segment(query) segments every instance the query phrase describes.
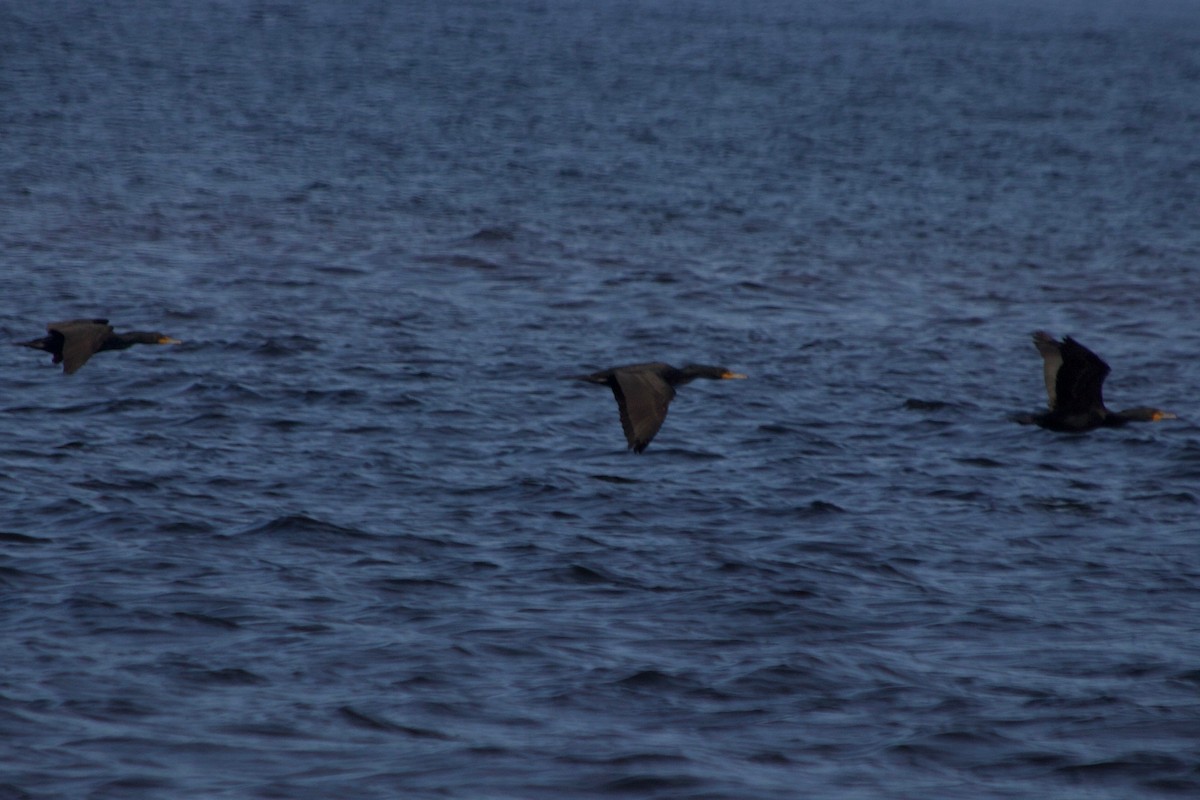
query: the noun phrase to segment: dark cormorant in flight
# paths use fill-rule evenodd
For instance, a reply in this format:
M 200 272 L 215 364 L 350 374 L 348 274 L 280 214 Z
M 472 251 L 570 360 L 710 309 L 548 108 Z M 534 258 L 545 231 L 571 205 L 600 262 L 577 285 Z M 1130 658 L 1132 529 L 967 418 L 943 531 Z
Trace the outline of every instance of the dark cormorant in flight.
M 99 352 L 109 350 L 122 350 L 137 344 L 180 344 L 180 341 L 160 333 L 135 331 L 124 333 L 116 333 L 106 319 L 80 319 L 47 324 L 48 336 L 15 344 L 45 351 L 52 354 L 52 364 L 62 363 L 64 374 L 72 374 L 84 365 L 91 356 Z
M 1131 421 L 1156 421 L 1176 418 L 1174 414 L 1148 407 L 1137 407 L 1116 412 L 1106 409 L 1102 396 L 1102 385 L 1111 369 L 1100 357 L 1070 337 L 1066 337 L 1060 342 L 1044 331 L 1033 333 L 1033 342 L 1044 360 L 1044 374 L 1050 410 L 1044 413 L 1021 415 L 1016 419 L 1023 424 L 1033 423 L 1051 430 L 1066 432 L 1082 432 L 1101 427 L 1119 427 Z
M 745 379 L 745 375 L 733 372 L 723 367 L 691 365 L 678 369 L 664 363 L 647 363 L 618 367 L 578 377 L 582 380 L 611 387 L 618 405 L 621 423 L 630 449 L 637 453 L 643 452 L 664 423 L 670 401 L 675 397 L 675 388 L 698 378 L 715 379 Z

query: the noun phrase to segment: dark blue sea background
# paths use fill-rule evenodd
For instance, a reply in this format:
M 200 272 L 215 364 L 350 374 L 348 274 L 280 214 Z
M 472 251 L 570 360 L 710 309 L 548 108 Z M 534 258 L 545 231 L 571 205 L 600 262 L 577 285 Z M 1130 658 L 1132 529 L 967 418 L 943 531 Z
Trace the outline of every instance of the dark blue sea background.
M 731 799 L 1200 798 L 1200 6 L 1183 0 L 728 2 L 681 0 L 5 2 L 0 8 L 0 332 L 7 341 L 36 338 L 51 320 L 106 316 L 120 329 L 163 330 L 185 344 L 99 354 L 71 377 L 25 347 L 0 350 L 0 798 L 726 798 Z M 1046 406 L 1036 329 L 1074 336 L 1110 362 L 1109 406 L 1159 405 L 1180 419 L 1072 436 L 1014 424 L 1012 414 Z M 642 456 L 627 452 L 611 392 L 568 376 L 647 360 L 723 364 L 750 379 L 683 386 L 661 432 Z

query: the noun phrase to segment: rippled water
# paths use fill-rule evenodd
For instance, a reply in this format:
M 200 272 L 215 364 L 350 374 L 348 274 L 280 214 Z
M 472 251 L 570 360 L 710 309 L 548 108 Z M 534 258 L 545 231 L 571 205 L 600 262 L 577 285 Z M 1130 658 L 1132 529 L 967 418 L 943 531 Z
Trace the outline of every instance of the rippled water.
M 1200 794 L 1200 438 L 1192 396 L 1199 381 L 1200 17 L 1187 2 L 830 4 L 685 2 L 171 3 L 3 5 L 0 11 L 0 334 L 28 340 L 51 319 L 107 315 L 121 328 L 163 329 L 186 344 L 101 354 L 68 378 L 30 349 L 7 348 L 0 446 L 0 797 L 184 797 L 1135 798 Z M 1009 415 L 1044 404 L 1040 360 L 1028 337 L 1037 328 L 1073 335 L 1110 361 L 1110 405 L 1159 404 L 1182 419 L 1073 437 L 1012 424 Z M 563 377 L 645 359 L 726 364 L 751 380 L 686 385 L 646 454 L 627 454 L 610 392 Z

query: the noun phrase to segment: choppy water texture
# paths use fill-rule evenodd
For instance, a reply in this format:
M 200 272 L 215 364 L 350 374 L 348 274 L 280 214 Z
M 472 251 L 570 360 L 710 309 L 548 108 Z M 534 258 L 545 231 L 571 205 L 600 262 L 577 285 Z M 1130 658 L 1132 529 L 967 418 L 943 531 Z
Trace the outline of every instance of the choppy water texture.
M 0 797 L 577 798 L 1132 798 L 1200 796 L 1200 440 L 1195 403 L 1200 351 L 1200 16 L 1191 2 L 967 3 L 664 2 L 200 3 L 5 3 L 0 14 L 0 334 L 31 339 L 51 319 L 105 315 L 124 328 L 162 329 L 186 344 L 102 354 L 66 379 L 39 352 L 5 347 L 0 449 Z M 1011 424 L 1008 415 L 1044 404 L 1040 361 L 1028 338 L 1038 327 L 1076 336 L 1111 362 L 1110 405 L 1156 404 L 1181 420 L 1072 437 Z M 687 385 L 646 454 L 627 454 L 610 392 L 563 377 L 631 361 L 724 363 L 751 380 Z

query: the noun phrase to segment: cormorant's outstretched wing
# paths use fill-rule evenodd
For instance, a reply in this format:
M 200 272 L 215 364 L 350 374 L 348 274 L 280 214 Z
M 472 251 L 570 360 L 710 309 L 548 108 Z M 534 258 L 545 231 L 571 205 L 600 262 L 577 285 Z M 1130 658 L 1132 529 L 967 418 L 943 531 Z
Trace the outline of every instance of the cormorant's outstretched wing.
M 1059 370 L 1063 362 L 1059 342 L 1049 334 L 1043 331 L 1038 331 L 1033 334 L 1033 342 L 1044 360 L 1044 377 L 1048 398 L 1048 403 L 1051 410 L 1056 409 L 1056 387 Z
M 102 319 L 83 319 L 48 324 L 47 329 L 51 335 L 57 334 L 63 336 L 62 355 L 63 371 L 67 374 L 72 374 L 84 365 L 91 356 L 99 351 L 104 342 L 113 331 L 113 327 Z
M 47 330 L 52 332 L 61 330 L 65 328 L 93 326 L 106 326 L 111 332 L 112 328 L 108 319 L 94 318 L 79 319 L 55 322 L 52 322 L 47 325 Z
M 1109 366 L 1097 355 L 1070 337 L 1064 337 L 1060 347 L 1062 365 L 1058 371 L 1056 385 L 1057 403 L 1055 409 L 1065 414 L 1084 414 L 1098 410 L 1103 411 L 1102 385 L 1110 370 Z
M 675 395 L 675 389 L 656 373 L 648 370 L 615 370 L 612 388 L 619 407 L 621 422 L 629 447 L 638 453 L 642 452 L 658 432 L 664 422 L 669 404 Z

